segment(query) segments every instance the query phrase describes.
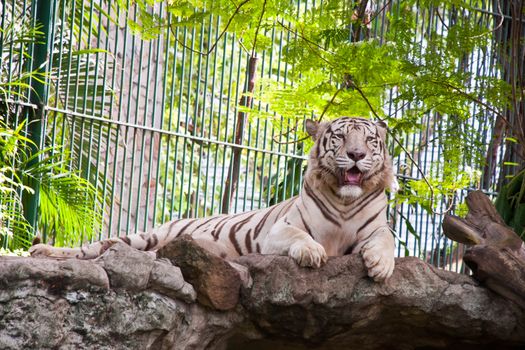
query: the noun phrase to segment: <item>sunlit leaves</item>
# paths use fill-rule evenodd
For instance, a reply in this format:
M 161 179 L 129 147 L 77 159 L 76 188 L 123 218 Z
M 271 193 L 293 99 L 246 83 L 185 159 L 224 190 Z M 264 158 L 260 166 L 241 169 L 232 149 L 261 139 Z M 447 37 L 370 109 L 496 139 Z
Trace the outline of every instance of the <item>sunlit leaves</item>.
M 20 100 L 26 101 L 31 90 L 30 81 L 50 82 L 51 100 L 55 106 L 62 107 L 74 106 L 75 110 L 99 114 L 106 94 L 110 94 L 111 90 L 105 88 L 101 75 L 99 56 L 107 54 L 105 50 L 83 46 L 90 35 L 98 35 L 104 28 L 98 26 L 98 21 L 108 14 L 101 10 L 99 15 L 84 10 L 85 3 L 76 0 L 74 7 L 60 10 L 70 15 L 71 21 L 57 26 L 56 37 L 52 38 L 53 50 L 49 56 L 52 60 L 46 63 L 52 67 L 45 75 L 37 71 L 42 67 L 31 67 L 30 44 L 41 42 L 42 37 L 41 26 L 31 27 L 31 18 L 10 22 L 2 29 L 2 39 L 0 71 L 0 97 L 2 101 L 0 115 L 0 246 L 12 251 L 30 246 L 34 234 L 46 232 L 49 241 L 68 245 L 77 244 L 100 230 L 102 220 L 101 199 L 95 188 L 78 173 L 67 168 L 72 157 L 64 148 L 55 145 L 35 153 L 36 145 L 25 136 L 27 132 L 27 113 L 22 113 L 16 102 Z M 31 227 L 25 218 L 23 201 L 26 196 L 36 193 L 27 183 L 37 184 L 40 188 L 40 203 L 37 227 Z M 5 18 L 29 16 L 30 12 L 13 3 L 13 8 L 5 7 L 9 13 Z M 56 73 L 61 67 L 63 72 L 69 70 L 69 74 Z M 49 144 L 50 140 L 45 138 L 44 144 Z
M 282 70 L 276 70 L 270 78 L 259 79 L 254 94 L 255 108 L 239 107 L 241 111 L 246 112 L 252 122 L 258 119 L 270 122 L 282 131 L 297 128 L 299 133 L 298 120 L 308 117 L 328 119 L 343 115 L 355 115 L 387 119 L 393 134 L 411 151 L 418 151 L 420 146 L 409 141 L 414 134 L 428 132 L 441 146 L 439 160 L 433 163 L 427 171 L 428 182 L 413 183 L 414 198 L 423 198 L 433 192 L 436 204 L 440 198 L 449 198 L 455 190 L 477 183 L 478 173 L 467 169 L 467 165 L 480 166 L 484 150 L 477 137 L 480 131 L 472 126 L 473 121 L 481 123 L 488 113 L 497 114 L 508 107 L 510 90 L 503 81 L 480 71 L 473 73 L 470 65 L 484 52 L 491 49 L 494 20 L 490 15 L 476 10 L 477 1 L 467 3 L 457 0 L 410 0 L 389 2 L 368 16 L 378 21 L 384 11 L 384 23 L 380 24 L 383 33 L 374 33 L 377 23 L 369 23 L 356 12 L 359 6 L 357 1 L 332 0 L 294 4 L 290 2 L 257 0 L 245 1 L 168 1 L 169 12 L 172 16 L 172 26 L 181 27 L 200 28 L 204 16 L 221 17 L 217 34 L 227 32 L 242 45 L 248 55 L 278 54 L 289 79 L 284 82 Z M 155 21 L 146 22 L 142 29 L 145 34 Z M 213 51 L 213 43 L 207 43 L 206 55 Z M 425 122 L 429 118 L 435 118 L 432 126 Z M 394 154 L 405 152 L 398 145 Z M 290 139 L 296 135 L 285 134 Z

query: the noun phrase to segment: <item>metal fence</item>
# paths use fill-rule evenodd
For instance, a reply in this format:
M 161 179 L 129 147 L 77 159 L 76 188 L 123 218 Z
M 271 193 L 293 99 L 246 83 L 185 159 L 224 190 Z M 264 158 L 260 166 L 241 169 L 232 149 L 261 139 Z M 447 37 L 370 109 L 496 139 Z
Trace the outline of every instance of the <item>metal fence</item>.
M 98 188 L 103 198 L 104 225 L 99 237 L 145 231 L 168 220 L 179 217 L 200 217 L 226 211 L 235 212 L 264 207 L 293 195 L 300 188 L 306 156 L 301 143 L 288 142 L 299 139 L 304 115 L 292 122 L 276 114 L 266 118 L 248 117 L 239 102 L 247 89 L 250 63 L 249 53 L 235 36 L 221 31 L 221 18 L 207 16 L 198 25 L 174 27 L 149 40 L 142 40 L 125 21 L 138 21 L 139 9 L 132 6 L 128 14 L 107 0 L 35 0 L 31 1 L 7 0 L 2 4 L 2 53 L 2 69 L 8 79 L 28 68 L 14 63 L 18 54 L 31 55 L 31 70 L 44 69 L 46 83 L 36 87 L 43 104 L 33 97 L 27 101 L 14 95 L 8 97 L 10 103 L 31 118 L 42 122 L 30 124 L 33 131 L 41 130 L 42 141 L 63 146 L 74 155 L 69 166 L 78 170 Z M 393 203 L 391 211 L 392 223 L 398 237 L 398 255 L 410 254 L 421 257 L 442 266 L 457 259 L 460 252 L 441 233 L 441 215 L 428 213 L 419 206 Z M 257 54 L 256 79 L 268 79 L 293 87 L 290 75 L 294 66 L 284 63 L 282 56 L 291 35 L 271 31 L 264 34 L 272 41 L 271 48 Z M 431 138 L 439 140 L 438 129 L 432 134 L 412 134 L 403 141 L 424 172 L 438 169 L 442 144 L 427 141 Z M 9 26 L 29 26 L 40 22 L 47 50 L 34 52 L 23 42 L 6 41 Z M 491 45 L 470 56 L 465 69 L 473 74 L 500 76 Z M 413 40 L 424 47 L 426 35 L 434 30 L 443 31 L 451 17 L 443 10 L 442 17 L 436 12 L 418 13 L 419 35 Z M 386 0 L 373 3 L 370 35 L 382 39 L 388 15 L 396 9 L 397 1 Z M 394 160 L 401 182 L 420 178 L 420 174 L 403 153 Z M 493 30 L 495 13 L 490 2 L 479 2 L 484 7 L 470 13 L 489 30 Z M 479 118 L 472 119 L 483 138 L 477 142 L 488 145 L 493 117 L 485 114 L 484 125 L 479 124 Z M 404 106 L 388 103 L 385 111 L 388 115 L 403 116 Z M 422 121 L 430 126 L 447 120 L 435 115 L 426 115 Z M 150 10 L 161 16 L 168 16 L 162 2 Z M 307 6 L 299 1 L 297 11 L 306 11 Z M 264 110 L 267 106 L 256 102 L 254 107 Z M 457 195 L 460 201 L 466 193 L 466 189 Z M 422 149 L 413 146 L 428 143 Z

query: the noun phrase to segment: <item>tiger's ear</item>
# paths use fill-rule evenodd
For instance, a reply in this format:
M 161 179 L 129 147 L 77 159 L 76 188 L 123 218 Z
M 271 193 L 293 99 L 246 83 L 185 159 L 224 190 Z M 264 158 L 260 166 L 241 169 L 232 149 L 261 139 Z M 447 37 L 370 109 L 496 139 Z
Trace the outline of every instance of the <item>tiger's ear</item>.
M 319 122 L 315 121 L 311 119 L 306 119 L 305 124 L 305 129 L 309 136 L 311 136 L 314 141 L 318 138 L 317 137 L 319 130 Z
M 375 124 L 379 133 L 380 137 L 384 140 L 386 140 L 386 136 L 388 128 L 387 124 L 385 122 L 381 121 L 377 121 Z

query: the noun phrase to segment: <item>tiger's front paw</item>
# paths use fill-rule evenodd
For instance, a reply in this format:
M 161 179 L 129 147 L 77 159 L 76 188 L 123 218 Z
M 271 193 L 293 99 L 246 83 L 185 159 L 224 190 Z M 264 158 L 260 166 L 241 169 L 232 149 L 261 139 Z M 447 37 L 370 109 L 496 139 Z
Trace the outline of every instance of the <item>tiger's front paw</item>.
M 328 257 L 325 250 L 323 246 L 312 240 L 307 241 L 298 241 L 292 244 L 289 250 L 289 254 L 300 266 L 307 267 L 312 267 L 319 268 L 322 264 L 326 263 Z
M 368 276 L 372 278 L 377 282 L 382 282 L 388 279 L 393 273 L 395 263 L 394 260 L 394 253 L 390 246 L 381 242 L 376 240 L 372 240 L 362 248 L 361 253 L 366 267 L 368 271 Z
M 45 257 L 52 256 L 54 247 L 51 246 L 46 244 L 37 244 L 30 247 L 29 252 L 32 257 Z

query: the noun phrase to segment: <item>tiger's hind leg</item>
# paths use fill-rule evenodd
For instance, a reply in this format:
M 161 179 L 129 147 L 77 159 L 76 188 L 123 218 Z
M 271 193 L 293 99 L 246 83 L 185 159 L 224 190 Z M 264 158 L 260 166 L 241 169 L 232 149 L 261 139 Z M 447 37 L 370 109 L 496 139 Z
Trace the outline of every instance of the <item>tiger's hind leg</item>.
M 110 239 L 102 240 L 81 248 L 67 248 L 55 247 L 45 244 L 37 244 L 32 246 L 29 250 L 30 255 L 33 257 L 47 257 L 65 259 L 71 258 L 86 259 L 94 259 L 101 255 L 115 243 L 122 240 L 118 238 L 112 238 Z
M 55 247 L 45 244 L 38 244 L 34 245 L 28 250 L 32 257 L 48 257 L 59 258 L 96 259 L 117 242 L 122 242 L 138 250 L 147 251 L 155 250 L 159 248 L 160 243 L 158 235 L 154 233 L 147 234 L 143 233 L 140 233 L 122 237 L 114 237 L 95 242 L 78 248 L 69 248 Z

